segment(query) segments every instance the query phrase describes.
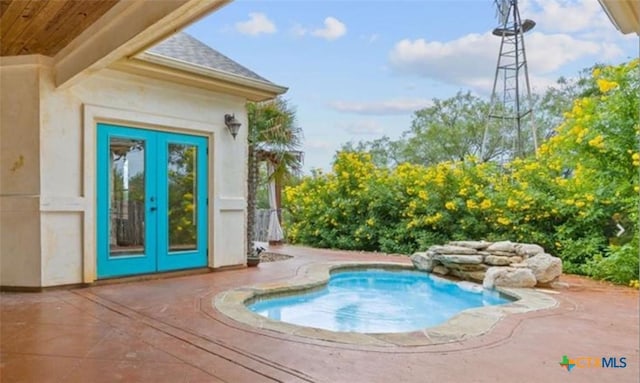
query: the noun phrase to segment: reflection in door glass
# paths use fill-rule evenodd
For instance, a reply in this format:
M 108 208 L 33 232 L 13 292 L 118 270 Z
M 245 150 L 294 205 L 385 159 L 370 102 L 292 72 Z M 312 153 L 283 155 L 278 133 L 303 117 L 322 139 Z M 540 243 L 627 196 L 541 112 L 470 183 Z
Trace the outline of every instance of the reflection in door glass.
M 168 151 L 168 217 L 169 223 L 168 227 L 169 251 L 197 250 L 197 198 L 197 182 L 196 167 L 197 149 L 194 145 L 178 144 L 169 144 Z
M 144 141 L 117 137 L 111 137 L 110 142 L 111 169 L 109 179 L 110 208 L 109 212 L 110 232 L 110 256 L 115 256 L 144 254 L 145 246 L 145 191 L 144 186 L 145 182 Z

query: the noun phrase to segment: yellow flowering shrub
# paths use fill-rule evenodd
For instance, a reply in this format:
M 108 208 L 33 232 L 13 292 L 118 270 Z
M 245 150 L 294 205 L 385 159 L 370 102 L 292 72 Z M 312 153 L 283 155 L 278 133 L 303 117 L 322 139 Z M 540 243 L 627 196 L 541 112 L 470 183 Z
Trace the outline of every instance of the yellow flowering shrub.
M 550 252 L 561 257 L 566 271 L 587 274 L 624 283 L 638 279 L 637 226 L 638 219 L 640 154 L 638 147 L 640 128 L 638 120 L 640 84 L 638 77 L 638 59 L 624 65 L 598 68 L 593 71 L 593 89 L 588 95 L 577 99 L 551 137 L 541 144 L 535 156 L 515 160 L 507 164 L 481 163 L 475 158 L 426 166 L 404 163 L 392 169 L 376 167 L 367 153 L 341 152 L 337 154 L 332 171 L 328 174 L 317 172 L 284 190 L 284 202 L 291 215 L 285 223 L 290 242 L 322 247 L 408 253 L 450 240 L 466 239 L 509 240 L 540 243 Z M 617 238 L 618 224 L 625 228 L 625 234 Z

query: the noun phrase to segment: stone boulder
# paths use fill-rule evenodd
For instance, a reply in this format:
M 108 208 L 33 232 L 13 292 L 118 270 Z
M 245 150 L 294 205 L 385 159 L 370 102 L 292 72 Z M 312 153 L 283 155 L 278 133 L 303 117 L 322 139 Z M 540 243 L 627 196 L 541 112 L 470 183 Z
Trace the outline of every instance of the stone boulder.
M 492 244 L 491 242 L 481 241 L 453 241 L 448 243 L 448 245 L 469 248 L 477 250 L 483 250 L 490 246 Z
M 450 254 L 435 254 L 434 259 L 439 261 L 445 265 L 454 263 L 457 264 L 479 264 L 483 262 L 483 257 L 480 255 L 451 254 Z
M 496 242 L 476 241 L 452 241 L 444 245 L 433 245 L 425 252 L 416 252 L 410 258 L 415 268 L 419 270 L 440 275 L 450 275 L 466 280 L 482 282 L 487 288 L 500 287 L 521 287 L 550 286 L 557 282 L 562 272 L 562 263 L 560 259 L 545 253 L 543 247 L 536 244 L 505 241 Z
M 501 242 L 496 242 L 489 246 L 486 250 L 490 252 L 496 252 L 515 253 L 515 246 L 516 244 L 510 241 L 499 241 Z
M 504 256 L 490 255 L 485 257 L 484 262 L 485 263 L 489 265 L 496 266 L 504 266 L 508 265 L 512 263 L 510 259 L 512 257 Z
M 490 289 L 496 287 L 534 287 L 536 284 L 536 280 L 535 276 L 531 270 L 527 268 L 497 267 L 491 267 L 486 272 L 483 281 L 483 287 Z
M 541 253 L 526 259 L 524 262 L 527 266 L 527 268 L 531 269 L 536 279 L 539 284 L 547 284 L 557 280 L 562 273 L 562 261 L 558 258 L 546 253 Z
M 438 245 L 429 247 L 429 251 L 433 251 L 440 254 L 471 255 L 477 254 L 476 250 L 468 247 L 456 246 L 444 245 L 446 246 L 436 246 Z
M 485 271 L 490 267 L 482 263 L 478 264 L 473 264 L 465 263 L 467 264 L 455 263 L 449 263 L 444 265 L 446 267 L 450 269 L 453 269 L 467 271 Z
M 410 258 L 415 268 L 422 271 L 430 272 L 433 270 L 434 264 L 433 259 L 430 253 L 426 252 L 415 252 Z
M 515 252 L 501 251 L 494 250 L 494 251 L 489 252 L 490 255 L 503 256 L 508 257 L 517 256 Z
M 435 274 L 441 275 L 443 276 L 449 274 L 449 272 L 450 270 L 446 267 L 440 264 L 434 266 L 432 272 Z
M 517 255 L 524 257 L 522 258 L 527 258 L 539 254 L 544 253 L 544 248 L 536 244 L 517 244 L 515 247 L 515 251 Z
M 450 271 L 451 275 L 452 275 L 463 280 L 470 280 L 476 282 L 482 283 L 484 279 L 485 275 L 485 271 L 465 271 L 461 270 L 451 269 Z

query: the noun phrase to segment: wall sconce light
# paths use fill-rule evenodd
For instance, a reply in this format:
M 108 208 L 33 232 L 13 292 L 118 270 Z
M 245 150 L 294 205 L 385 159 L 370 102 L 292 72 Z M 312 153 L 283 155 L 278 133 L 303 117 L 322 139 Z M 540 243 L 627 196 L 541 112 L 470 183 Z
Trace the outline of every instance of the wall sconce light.
M 229 130 L 235 141 L 235 139 L 238 133 L 241 124 L 235 117 L 235 115 L 225 114 L 224 119 L 225 117 L 225 124 Z

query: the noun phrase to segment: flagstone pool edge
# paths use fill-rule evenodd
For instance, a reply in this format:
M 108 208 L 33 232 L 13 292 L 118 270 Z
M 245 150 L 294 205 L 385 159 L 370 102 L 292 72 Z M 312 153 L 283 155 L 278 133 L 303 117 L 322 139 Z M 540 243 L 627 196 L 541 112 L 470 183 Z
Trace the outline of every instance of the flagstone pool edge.
M 331 272 L 335 270 L 373 268 L 415 270 L 412 265 L 394 262 L 349 262 L 324 262 L 303 266 L 297 276 L 288 280 L 257 284 L 221 292 L 214 297 L 212 304 L 219 311 L 231 319 L 255 328 L 324 341 L 366 346 L 426 346 L 454 342 L 486 334 L 503 318 L 510 315 L 554 308 L 558 305 L 557 301 L 547 294 L 532 288 L 497 288 L 496 290 L 517 300 L 506 304 L 480 307 L 464 310 L 440 325 L 406 333 L 368 333 L 336 332 L 322 329 L 300 326 L 263 317 L 250 311 L 247 307 L 248 303 L 262 296 L 285 295 L 322 287 L 328 282 Z

